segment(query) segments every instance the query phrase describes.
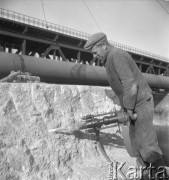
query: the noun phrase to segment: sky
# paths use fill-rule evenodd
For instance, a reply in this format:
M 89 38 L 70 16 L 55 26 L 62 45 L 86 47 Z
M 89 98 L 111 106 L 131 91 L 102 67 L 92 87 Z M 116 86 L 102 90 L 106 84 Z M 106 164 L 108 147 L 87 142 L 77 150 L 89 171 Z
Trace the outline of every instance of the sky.
M 39 19 L 46 20 L 53 23 L 71 28 L 87 33 L 91 34 L 102 31 L 106 34 L 109 40 L 124 44 L 133 47 L 159 55 L 164 57 L 169 58 L 169 0 L 0 0 L 0 8 L 3 8 L 34 17 Z

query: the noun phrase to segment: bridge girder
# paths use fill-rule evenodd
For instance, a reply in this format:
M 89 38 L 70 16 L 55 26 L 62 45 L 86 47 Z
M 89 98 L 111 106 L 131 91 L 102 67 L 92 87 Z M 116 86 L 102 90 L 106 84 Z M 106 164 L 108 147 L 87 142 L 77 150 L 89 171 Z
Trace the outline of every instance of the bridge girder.
M 86 40 L 74 37 L 44 29 L 22 23 L 17 22 L 2 18 L 0 18 L 0 41 L 1 51 L 18 54 L 35 56 L 36 55 L 43 58 L 47 58 L 55 60 L 61 60 L 65 61 L 81 63 L 86 64 L 93 64 L 93 60 L 92 54 L 88 51 L 83 49 L 84 43 L 85 45 Z M 145 73 L 155 74 L 169 76 L 169 62 L 165 62 L 138 54 L 129 52 L 130 54 L 136 62 L 141 71 Z M 95 65 L 97 66 L 101 66 L 100 62 L 96 62 Z

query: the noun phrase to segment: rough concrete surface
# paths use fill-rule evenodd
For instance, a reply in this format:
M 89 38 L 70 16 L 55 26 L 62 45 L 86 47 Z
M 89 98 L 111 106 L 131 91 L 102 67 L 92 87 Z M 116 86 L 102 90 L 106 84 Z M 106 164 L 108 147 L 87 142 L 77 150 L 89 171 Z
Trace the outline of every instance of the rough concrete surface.
M 89 114 L 94 114 L 112 111 L 112 110 L 120 108 L 104 93 L 110 88 L 99 87 L 60 85 L 54 85 L 34 83 L 1 83 L 0 86 L 0 180 L 99 180 L 108 179 L 108 164 L 97 148 L 94 134 L 89 135 L 82 132 L 76 135 L 72 135 L 49 133 L 47 129 L 65 127 L 72 123 L 81 121 L 81 116 Z M 111 159 L 120 162 L 125 162 L 124 171 L 131 165 L 135 165 L 135 159 L 130 157 L 126 151 L 120 131 L 118 127 L 101 132 L 101 139 L 106 150 Z

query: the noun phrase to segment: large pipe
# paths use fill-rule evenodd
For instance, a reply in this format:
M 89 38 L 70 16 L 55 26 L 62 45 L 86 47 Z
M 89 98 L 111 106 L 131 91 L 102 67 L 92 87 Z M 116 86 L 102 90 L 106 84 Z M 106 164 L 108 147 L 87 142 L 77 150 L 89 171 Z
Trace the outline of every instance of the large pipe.
M 20 70 L 32 73 L 32 75 L 39 76 L 43 82 L 52 83 L 69 84 L 82 85 L 109 86 L 105 69 L 106 68 L 93 66 L 77 64 L 73 63 L 57 61 L 48 59 L 38 58 L 27 56 L 22 55 L 11 54 L 0 52 L 0 76 L 2 77 L 8 74 L 13 70 L 16 71 Z M 155 105 L 155 115 L 153 123 L 155 128 L 156 128 L 160 146 L 162 150 L 164 157 L 165 161 L 165 165 L 169 166 L 169 155 L 168 157 L 169 145 L 168 143 L 169 139 L 169 117 L 168 113 L 169 101 L 169 95 L 158 95 L 154 95 Z M 159 76 L 160 75 L 143 74 L 151 87 L 164 88 L 169 88 L 169 77 Z M 126 142 L 126 147 L 130 155 L 132 155 L 130 144 L 130 139 L 128 135 L 128 129 L 126 128 L 127 132 L 123 128 L 124 138 L 124 142 Z
M 61 84 L 70 84 L 83 85 L 104 86 L 109 86 L 107 78 L 106 71 L 104 67 L 92 66 L 73 63 L 53 60 L 49 59 L 31 57 L 31 56 L 20 55 L 1 52 L 0 53 L 0 77 L 2 77 L 8 74 L 13 70 L 16 71 L 21 70 L 23 71 L 32 73 L 32 75 L 39 76 L 43 82 Z M 169 77 L 162 76 L 143 73 L 150 86 L 150 87 L 161 88 L 169 89 Z

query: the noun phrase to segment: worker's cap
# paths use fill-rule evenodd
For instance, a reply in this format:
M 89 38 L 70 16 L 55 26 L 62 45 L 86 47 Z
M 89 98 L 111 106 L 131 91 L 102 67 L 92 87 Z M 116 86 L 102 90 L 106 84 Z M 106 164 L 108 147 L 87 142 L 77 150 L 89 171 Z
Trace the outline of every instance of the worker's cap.
M 92 49 L 92 48 L 95 44 L 103 42 L 107 42 L 107 38 L 106 34 L 102 33 L 103 32 L 100 32 L 93 34 L 88 40 L 84 46 L 84 49 L 88 49 L 88 50 Z

